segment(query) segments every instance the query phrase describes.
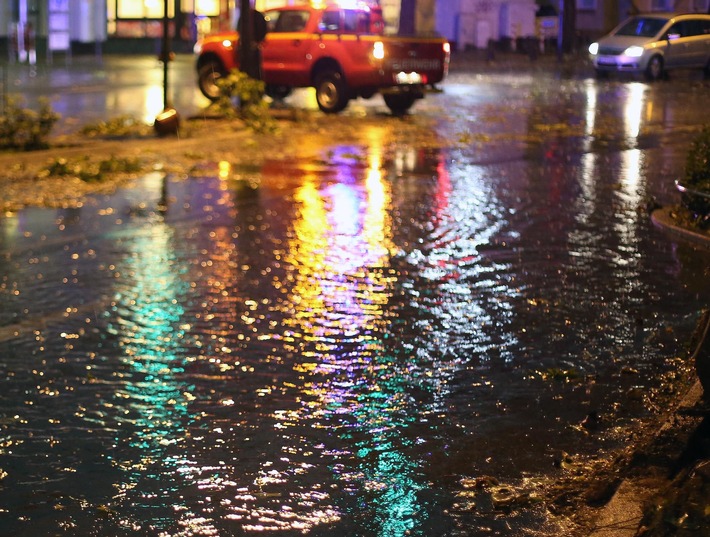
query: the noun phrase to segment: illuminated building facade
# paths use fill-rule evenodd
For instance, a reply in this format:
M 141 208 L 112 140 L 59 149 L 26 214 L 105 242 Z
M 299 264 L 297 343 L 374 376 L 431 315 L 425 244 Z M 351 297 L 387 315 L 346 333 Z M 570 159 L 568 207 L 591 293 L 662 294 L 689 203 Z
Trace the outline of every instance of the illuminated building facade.
M 189 51 L 200 34 L 228 28 L 233 22 L 235 6 L 240 0 L 11 0 L 0 5 L 0 49 L 5 47 L 9 60 L 26 60 L 30 50 L 35 50 L 39 56 L 57 53 L 88 52 L 96 49 L 109 52 L 154 52 L 159 50 L 166 5 L 170 22 L 170 36 L 175 50 Z M 268 0 L 261 0 L 260 4 L 269 4 Z
M 241 0 L 4 0 L 0 5 L 0 54 L 12 61 L 33 61 L 38 57 L 51 56 L 57 53 L 87 52 L 156 53 L 160 50 L 164 10 L 167 4 L 172 46 L 176 52 L 189 52 L 197 38 L 206 33 L 234 28 Z M 486 47 L 490 41 L 514 40 L 535 35 L 535 13 L 541 4 L 559 7 L 559 0 L 416 0 L 415 27 L 421 33 L 439 33 L 451 41 L 459 49 Z M 602 0 L 577 0 L 577 31 L 592 38 L 605 33 L 636 8 L 641 11 L 709 12 L 710 0 Z M 397 31 L 402 0 L 366 0 L 371 4 L 380 5 L 390 31 Z M 306 0 L 252 0 L 257 10 L 264 10 L 284 5 L 301 3 Z

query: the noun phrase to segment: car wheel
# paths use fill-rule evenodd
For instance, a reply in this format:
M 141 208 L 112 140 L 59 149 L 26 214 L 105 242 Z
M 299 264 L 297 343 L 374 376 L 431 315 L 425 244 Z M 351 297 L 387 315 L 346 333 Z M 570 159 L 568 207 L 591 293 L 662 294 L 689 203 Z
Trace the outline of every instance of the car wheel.
M 200 90 L 204 96 L 213 101 L 217 100 L 220 96 L 221 92 L 219 87 L 217 85 L 217 81 L 226 74 L 221 64 L 215 60 L 211 60 L 202 65 L 198 70 L 198 85 Z
M 646 77 L 649 81 L 653 81 L 657 80 L 661 78 L 663 74 L 663 60 L 661 56 L 655 55 L 650 59 L 645 72 Z
M 327 71 L 317 75 L 314 86 L 316 91 L 316 97 L 317 103 L 321 111 L 330 114 L 337 113 L 343 110 L 347 105 L 349 101 L 346 84 L 341 73 L 336 71 Z
M 710 60 L 708 60 L 708 62 L 704 68 L 704 76 L 706 79 L 710 79 Z
M 416 100 L 415 96 L 409 93 L 397 93 L 393 94 L 386 94 L 383 96 L 386 105 L 391 111 L 393 115 L 400 116 L 405 114 L 413 105 Z
M 601 80 L 610 78 L 609 77 L 609 72 L 602 69 L 595 69 L 595 74 L 597 79 Z

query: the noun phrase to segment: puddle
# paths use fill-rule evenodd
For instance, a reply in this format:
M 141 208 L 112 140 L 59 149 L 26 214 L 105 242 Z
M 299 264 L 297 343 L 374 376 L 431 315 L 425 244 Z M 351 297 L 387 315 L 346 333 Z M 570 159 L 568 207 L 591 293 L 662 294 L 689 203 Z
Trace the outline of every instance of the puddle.
M 554 475 L 561 452 L 592 456 L 623 443 L 623 428 L 649 415 L 666 376 L 677 370 L 678 341 L 691 331 L 707 290 L 686 289 L 684 281 L 702 279 L 703 262 L 661 237 L 638 207 L 654 179 L 652 155 L 621 151 L 601 156 L 581 152 L 575 161 L 532 163 L 523 158 L 472 162 L 465 151 L 391 147 L 376 139 L 367 147 L 339 147 L 322 162 L 269 162 L 257 171 L 219 162 L 186 179 L 153 174 L 115 195 L 92 198 L 76 210 L 26 210 L 0 221 L 0 296 L 0 522 L 11 533 L 202 535 L 287 532 L 317 535 L 468 535 L 473 527 L 501 536 L 517 530 L 540 535 L 558 531 L 532 499 L 523 509 L 504 510 L 528 477 Z M 496 487 L 479 490 L 473 484 L 493 475 Z M 599 417 L 595 431 L 579 425 L 591 414 Z

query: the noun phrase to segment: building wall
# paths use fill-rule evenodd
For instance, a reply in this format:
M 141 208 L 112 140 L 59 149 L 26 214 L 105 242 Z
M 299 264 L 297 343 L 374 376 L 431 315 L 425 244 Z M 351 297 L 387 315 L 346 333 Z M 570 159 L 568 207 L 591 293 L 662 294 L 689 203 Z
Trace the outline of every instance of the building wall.
M 614 26 L 607 27 L 607 21 L 609 17 L 610 10 L 606 1 L 598 0 L 596 9 L 589 9 L 584 7 L 590 4 L 578 2 L 576 24 L 576 29 L 578 36 L 578 46 L 582 46 L 586 42 L 597 38 L 610 30 Z
M 401 0 L 381 0 L 380 4 L 382 11 L 383 17 L 385 21 L 386 29 L 388 33 L 396 33 L 398 30 Z
M 436 24 L 436 0 L 417 0 L 417 4 L 415 26 L 418 33 L 424 35 L 432 35 L 437 33 Z
M 441 9 L 441 2 L 436 14 L 436 30 L 455 44 L 457 49 L 462 50 L 469 48 L 486 48 L 490 41 L 509 41 L 514 44 L 519 38 L 527 38 L 535 36 L 535 14 L 537 10 L 537 6 L 534 0 L 453 0 L 447 3 L 447 9 Z
M 535 35 L 535 14 L 537 7 L 535 0 L 417 0 L 416 26 L 419 33 L 438 33 L 452 41 L 458 49 L 487 47 L 489 41 L 514 40 Z M 0 56 L 10 57 L 16 44 L 13 34 L 19 19 L 14 6 L 25 5 L 24 21 L 32 24 L 39 52 L 48 47 L 49 18 L 54 6 L 68 5 L 69 24 L 65 31 L 73 44 L 101 43 L 112 36 L 107 26 L 106 0 L 0 0 Z M 642 11 L 652 11 L 656 8 L 682 12 L 707 12 L 710 7 L 710 0 L 635 0 L 632 5 L 632 0 L 577 0 L 579 7 L 594 7 L 590 9 L 578 9 L 577 26 L 580 45 L 607 32 L 629 15 L 634 4 Z M 396 32 L 399 20 L 400 0 L 379 0 L 390 33 Z M 221 12 L 209 27 L 214 30 L 223 23 L 228 26 L 238 0 L 218 0 Z M 269 8 L 280 5 L 297 3 L 302 0 L 255 0 L 257 8 Z M 194 3 L 169 0 L 177 6 Z M 54 44 L 60 43 L 64 36 L 55 36 Z
M 578 0 L 577 23 L 577 30 L 581 44 L 591 41 L 611 31 L 624 20 L 635 13 L 635 7 L 640 13 L 657 12 L 675 12 L 679 13 L 694 12 L 707 13 L 710 8 L 710 0 L 634 0 L 596 0 L 596 9 L 584 9 L 583 5 L 591 5 L 588 1 Z
M 708 0 L 636 0 L 636 4 L 641 12 L 665 11 L 682 13 L 685 12 L 696 12 L 707 13 L 708 9 Z

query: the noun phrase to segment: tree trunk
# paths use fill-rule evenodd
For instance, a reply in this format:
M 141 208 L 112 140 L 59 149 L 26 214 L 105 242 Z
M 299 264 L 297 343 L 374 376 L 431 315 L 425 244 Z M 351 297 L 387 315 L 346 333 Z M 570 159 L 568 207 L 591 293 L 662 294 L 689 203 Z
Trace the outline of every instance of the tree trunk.
M 576 16 L 577 12 L 576 7 L 576 0 L 563 0 L 562 27 L 562 44 L 561 48 L 563 53 L 570 53 L 574 51 L 576 47 Z
M 257 45 L 254 38 L 254 15 L 251 6 L 250 0 L 241 0 L 240 5 L 240 18 L 238 22 L 239 44 L 237 51 L 240 70 L 252 78 L 259 79 L 259 71 L 256 57 L 254 52 Z

